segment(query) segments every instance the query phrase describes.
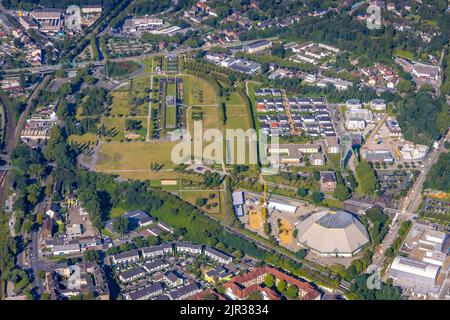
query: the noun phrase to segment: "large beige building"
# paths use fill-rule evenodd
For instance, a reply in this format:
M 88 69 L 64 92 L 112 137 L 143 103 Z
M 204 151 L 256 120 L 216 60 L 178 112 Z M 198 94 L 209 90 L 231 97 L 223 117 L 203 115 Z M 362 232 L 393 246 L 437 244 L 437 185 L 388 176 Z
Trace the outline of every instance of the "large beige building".
M 340 210 L 334 210 L 328 209 L 313 214 L 298 224 L 298 242 L 302 245 L 309 248 L 313 251 L 322 256 L 351 257 L 360 251 L 363 246 L 367 244 L 370 240 L 367 230 L 361 222 L 352 214 L 346 211 Z

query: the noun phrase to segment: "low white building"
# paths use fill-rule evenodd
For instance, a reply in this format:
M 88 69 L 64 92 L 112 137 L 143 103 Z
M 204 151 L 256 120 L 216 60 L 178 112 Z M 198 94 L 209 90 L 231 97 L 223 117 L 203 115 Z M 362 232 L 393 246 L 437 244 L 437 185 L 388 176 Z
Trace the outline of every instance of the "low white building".
M 441 267 L 437 265 L 432 264 L 422 261 L 401 256 L 397 256 L 392 263 L 389 272 L 389 277 L 393 279 L 393 284 L 401 287 L 412 295 L 417 297 L 424 298 L 432 297 L 437 298 L 441 290 L 440 286 L 435 283 Z
M 346 128 L 349 130 L 364 130 L 366 126 L 366 122 L 364 119 L 356 118 L 348 118 L 346 122 Z
M 284 212 L 294 213 L 296 212 L 298 207 L 296 206 L 291 205 L 283 203 L 273 201 L 269 201 L 268 206 L 269 209 L 273 210 L 286 211 Z
M 404 161 L 411 162 L 417 162 L 424 161 L 427 155 L 429 150 L 428 146 L 410 143 L 405 144 L 399 148 L 400 150 L 401 155 L 404 160 Z
M 324 155 L 320 153 L 314 153 L 316 154 L 311 154 L 309 157 L 310 164 L 313 166 L 321 166 L 325 165 L 326 161 Z
M 53 255 L 65 255 L 76 254 L 80 253 L 80 247 L 79 243 L 71 243 L 69 244 L 55 245 L 53 248 Z
M 386 104 L 384 100 L 382 99 L 374 99 L 370 102 L 370 106 L 372 110 L 378 111 L 382 111 L 386 110 Z
M 439 74 L 440 68 L 437 66 L 428 65 L 420 63 L 415 63 L 412 68 L 412 74 L 417 77 L 419 78 L 431 80 L 439 80 Z

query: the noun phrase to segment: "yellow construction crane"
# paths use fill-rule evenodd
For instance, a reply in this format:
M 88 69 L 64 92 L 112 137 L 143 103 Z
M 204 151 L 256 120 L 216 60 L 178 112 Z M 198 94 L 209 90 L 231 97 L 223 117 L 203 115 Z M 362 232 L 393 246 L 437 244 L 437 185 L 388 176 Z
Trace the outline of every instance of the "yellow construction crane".
M 400 160 L 401 156 L 400 150 L 399 149 L 397 145 L 395 149 L 397 156 L 397 160 Z
M 266 221 L 267 216 L 266 209 L 266 199 L 267 189 L 267 185 L 264 181 L 263 183 L 264 185 L 264 190 L 261 206 L 262 206 L 261 213 L 263 223 L 267 222 Z

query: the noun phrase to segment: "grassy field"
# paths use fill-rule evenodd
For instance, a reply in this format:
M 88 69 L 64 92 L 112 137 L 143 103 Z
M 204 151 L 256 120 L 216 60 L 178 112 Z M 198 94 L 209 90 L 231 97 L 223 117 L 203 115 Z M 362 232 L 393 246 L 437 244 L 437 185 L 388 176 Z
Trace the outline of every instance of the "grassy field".
M 111 169 L 108 169 L 107 173 L 118 175 L 127 179 L 143 181 L 150 180 L 178 179 L 182 178 L 187 179 L 198 179 L 197 176 L 190 175 L 179 173 L 170 169 L 167 170 L 163 169 L 161 171 L 155 172 L 149 170 L 143 171 L 119 171 L 111 171 Z M 102 171 L 102 170 L 99 166 L 95 169 Z
M 193 76 L 183 76 L 184 96 L 185 105 L 211 105 L 216 104 L 216 95 L 213 88 L 204 80 L 200 78 Z
M 208 199 L 208 201 L 206 205 L 201 208 L 206 212 L 210 214 L 218 215 L 221 213 L 219 192 L 209 191 L 182 191 L 181 193 L 180 191 L 181 198 L 185 201 L 194 205 L 196 205 L 196 202 L 195 204 L 197 198 L 208 198 L 210 194 L 214 194 L 216 198 L 210 199 Z M 215 203 L 218 205 L 214 207 L 207 208 L 208 205 L 214 204 Z
M 236 105 L 226 104 L 226 109 L 227 123 L 226 128 L 231 129 L 241 129 L 246 130 L 251 128 L 251 124 L 249 116 L 248 108 L 244 105 Z
M 124 143 L 113 142 L 109 143 L 103 143 L 99 152 L 99 159 L 96 168 L 101 171 L 108 170 L 149 170 L 151 162 L 163 165 L 162 170 L 175 167 L 175 166 L 171 160 L 171 151 L 177 142 L 162 142 L 154 143 L 136 142 Z
M 233 92 L 230 96 L 228 100 L 225 101 L 227 105 L 244 105 L 245 103 L 241 97 L 235 92 Z
M 120 141 L 125 139 L 124 135 L 125 129 L 125 118 L 113 118 L 109 117 L 104 119 L 104 127 L 110 130 L 113 130 L 116 134 L 113 136 L 111 136 L 107 138 L 113 141 Z
M 111 115 L 114 116 L 119 116 L 126 115 L 128 114 L 130 110 L 129 99 L 129 95 L 128 91 L 115 91 L 111 93 L 111 94 L 113 98 L 113 102 L 111 108 Z
M 76 143 L 80 145 L 85 144 L 91 145 L 95 145 L 96 144 L 98 140 L 98 136 L 95 134 L 89 133 L 87 133 L 80 136 L 76 135 L 70 135 L 68 138 L 68 142 L 71 143 Z
M 409 60 L 413 60 L 414 58 L 414 53 L 404 50 L 397 48 L 395 54 L 399 57 L 404 58 Z
M 168 105 L 170 106 L 166 106 L 165 111 L 166 109 L 165 116 L 165 127 L 170 129 L 176 127 L 176 107 L 173 105 Z

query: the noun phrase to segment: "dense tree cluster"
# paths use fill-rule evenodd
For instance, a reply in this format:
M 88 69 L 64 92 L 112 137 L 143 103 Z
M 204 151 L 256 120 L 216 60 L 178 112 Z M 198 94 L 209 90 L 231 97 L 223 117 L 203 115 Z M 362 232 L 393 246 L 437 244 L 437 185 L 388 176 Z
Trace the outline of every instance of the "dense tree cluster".
M 398 107 L 396 110 L 397 118 L 401 127 L 404 136 L 406 140 L 421 144 L 430 145 L 435 140 L 445 133 L 450 122 L 450 108 L 443 96 L 435 100 L 427 91 L 421 90 L 417 93 L 412 93 L 408 95 L 403 99 L 398 102 Z
M 377 188 L 378 180 L 375 171 L 370 163 L 364 160 L 361 160 L 356 167 L 356 176 L 358 180 L 358 184 L 361 192 L 366 195 L 373 195 Z
M 450 192 L 450 153 L 441 153 L 438 160 L 436 164 L 434 164 L 428 173 L 424 184 L 424 188 L 434 189 L 446 192 Z

